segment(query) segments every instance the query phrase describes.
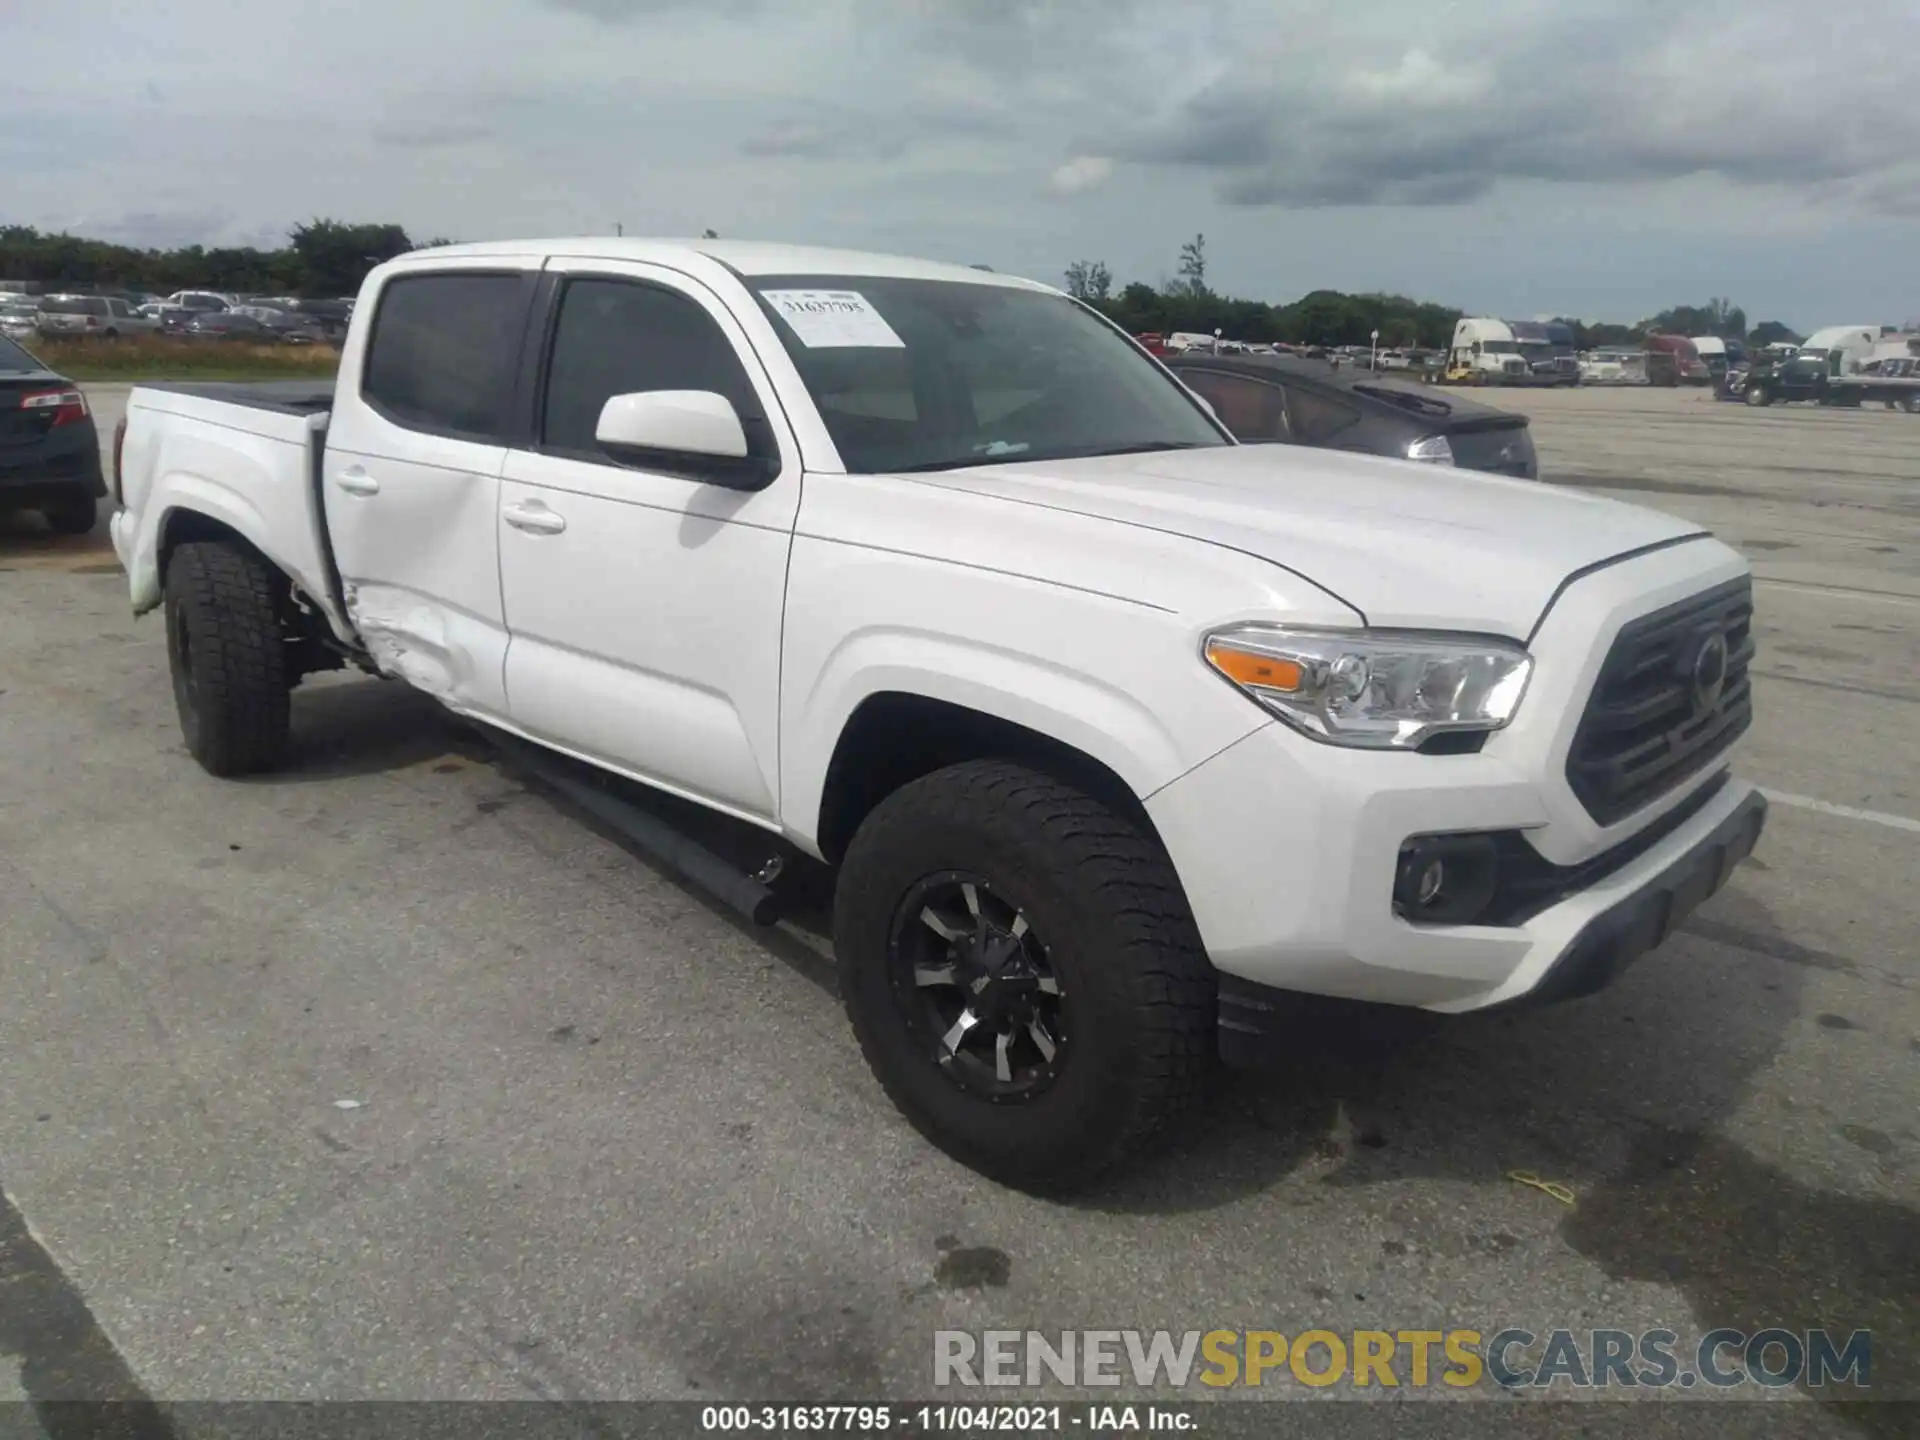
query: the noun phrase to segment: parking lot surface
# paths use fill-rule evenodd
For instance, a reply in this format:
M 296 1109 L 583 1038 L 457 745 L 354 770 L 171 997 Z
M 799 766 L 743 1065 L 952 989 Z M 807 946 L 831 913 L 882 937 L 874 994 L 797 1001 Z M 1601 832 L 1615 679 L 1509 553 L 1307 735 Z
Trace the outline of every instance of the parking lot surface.
M 209 779 L 182 752 L 156 618 L 134 621 L 105 536 L 63 541 L 18 520 L 0 539 L 0 1254 L 23 1283 L 0 1286 L 0 1394 L 145 1393 L 164 1398 L 899 1398 L 930 1395 L 935 1329 L 1329 1329 L 1872 1329 L 1876 1389 L 1920 1386 L 1920 739 L 1920 419 L 1898 413 L 1720 406 L 1698 391 L 1578 391 L 1497 397 L 1532 416 L 1547 483 L 1579 485 L 1697 519 L 1752 556 L 1759 583 L 1758 717 L 1739 764 L 1777 800 L 1760 853 L 1678 934 L 1605 995 L 1544 1012 L 1422 1025 L 1310 1004 L 1267 1074 L 1223 1080 L 1168 1157 L 1075 1204 L 1046 1203 L 991 1186 L 923 1144 L 871 1083 L 840 1013 L 818 915 L 755 933 L 651 870 L 399 686 L 330 676 L 297 694 L 293 766 L 244 784 Z M 1905 1434 L 1911 1411 L 1837 1408 L 1790 1392 L 1804 1434 Z M 1507 1177 L 1519 1169 L 1571 1188 L 1572 1205 Z M 108 435 L 123 393 L 101 388 L 94 401 Z

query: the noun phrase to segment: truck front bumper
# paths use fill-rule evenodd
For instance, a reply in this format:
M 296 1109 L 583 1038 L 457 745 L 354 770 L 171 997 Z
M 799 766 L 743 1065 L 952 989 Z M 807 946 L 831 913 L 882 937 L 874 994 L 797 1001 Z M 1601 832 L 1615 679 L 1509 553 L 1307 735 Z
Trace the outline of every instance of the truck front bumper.
M 1204 942 L 1221 976 L 1223 1041 L 1259 1030 L 1283 992 L 1304 992 L 1453 1013 L 1584 995 L 1604 986 L 1635 958 L 1656 946 L 1751 853 L 1764 826 L 1768 805 L 1757 789 L 1718 768 L 1683 785 L 1665 815 L 1611 850 L 1565 868 L 1534 864 L 1565 883 L 1548 887 L 1514 924 L 1412 924 L 1394 911 L 1393 887 L 1401 846 L 1414 836 L 1471 832 L 1523 833 L 1544 821 L 1535 787 L 1486 756 L 1432 757 L 1321 751 L 1308 779 L 1274 752 L 1295 743 L 1268 730 L 1258 732 L 1150 798 L 1146 806 L 1183 882 Z M 1285 768 L 1295 783 L 1275 798 L 1274 771 Z

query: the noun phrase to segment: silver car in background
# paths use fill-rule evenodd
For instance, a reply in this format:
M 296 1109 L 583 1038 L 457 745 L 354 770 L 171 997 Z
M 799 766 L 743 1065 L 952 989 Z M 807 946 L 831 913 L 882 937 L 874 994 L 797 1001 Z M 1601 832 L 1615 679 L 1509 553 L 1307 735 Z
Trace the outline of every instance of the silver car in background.
M 126 300 L 115 297 L 56 295 L 42 298 L 37 309 L 39 333 L 46 338 L 95 338 L 115 340 L 125 336 L 155 334 L 159 329 L 158 322 L 140 314 Z
M 39 297 L 13 294 L 0 294 L 0 337 L 16 341 L 26 341 L 38 337 Z

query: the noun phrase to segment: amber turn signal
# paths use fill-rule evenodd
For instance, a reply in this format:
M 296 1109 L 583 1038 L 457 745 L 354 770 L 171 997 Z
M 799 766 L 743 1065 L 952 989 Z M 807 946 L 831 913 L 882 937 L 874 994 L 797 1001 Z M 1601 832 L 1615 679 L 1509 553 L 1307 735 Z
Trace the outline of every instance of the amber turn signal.
M 1305 679 L 1303 668 L 1298 661 L 1235 647 L 1216 639 L 1207 642 L 1206 657 L 1211 665 L 1228 679 L 1240 685 L 1289 693 L 1300 690 Z

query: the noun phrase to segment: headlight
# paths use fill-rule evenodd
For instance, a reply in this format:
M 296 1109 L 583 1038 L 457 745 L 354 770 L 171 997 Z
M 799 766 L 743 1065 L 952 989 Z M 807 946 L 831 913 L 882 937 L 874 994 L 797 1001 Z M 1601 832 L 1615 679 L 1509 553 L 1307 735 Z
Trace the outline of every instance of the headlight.
M 1406 448 L 1406 457 L 1412 460 L 1451 465 L 1455 462 L 1449 441 L 1444 435 L 1426 437 L 1412 442 Z
M 1337 745 L 1373 749 L 1412 749 L 1442 731 L 1496 731 L 1516 713 L 1530 673 L 1531 658 L 1522 647 L 1495 639 L 1430 632 L 1349 631 L 1244 624 L 1209 634 L 1203 652 L 1211 667 L 1271 713 L 1312 738 Z

